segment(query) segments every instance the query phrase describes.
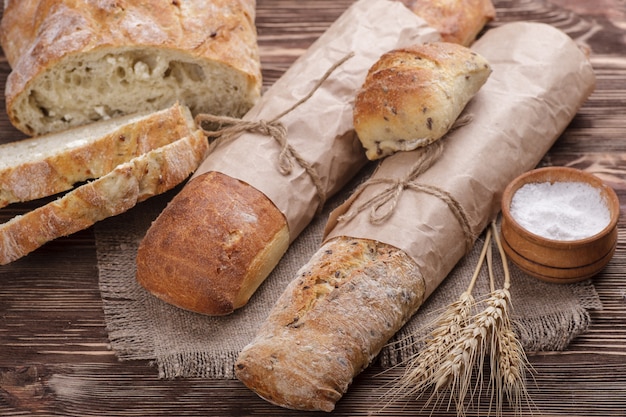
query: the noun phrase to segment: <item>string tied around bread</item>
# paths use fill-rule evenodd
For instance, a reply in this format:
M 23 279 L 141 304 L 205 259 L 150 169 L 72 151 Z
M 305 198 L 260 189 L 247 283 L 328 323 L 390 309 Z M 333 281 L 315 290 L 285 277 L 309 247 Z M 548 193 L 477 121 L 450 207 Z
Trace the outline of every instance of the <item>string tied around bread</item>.
M 301 166 L 311 179 L 316 189 L 320 204 L 318 208 L 318 212 L 322 210 L 327 198 L 322 180 L 312 164 L 307 161 L 288 142 L 287 129 L 280 119 L 311 98 L 329 76 L 340 66 L 355 54 L 351 52 L 332 65 L 316 83 L 308 93 L 290 107 L 270 120 L 247 120 L 225 116 L 206 114 L 199 114 L 195 117 L 196 123 L 211 142 L 218 138 L 231 138 L 246 132 L 255 133 L 271 137 L 278 143 L 281 149 L 278 158 L 278 170 L 283 175 L 289 175 L 293 169 L 294 162 Z M 208 125 L 219 128 L 216 129 L 206 129 L 202 127 Z
M 347 222 L 366 210 L 370 209 L 369 222 L 375 225 L 383 224 L 392 216 L 403 192 L 409 190 L 426 193 L 438 198 L 446 204 L 460 225 L 466 242 L 466 251 L 471 250 L 475 237 L 471 229 L 468 216 L 462 206 L 449 192 L 434 186 L 418 182 L 418 177 L 429 169 L 439 159 L 444 147 L 441 141 L 437 141 L 422 148 L 418 158 L 404 177 L 400 178 L 375 178 L 362 183 L 353 194 L 353 200 L 359 197 L 367 187 L 381 184 L 385 186 L 381 191 L 365 201 L 352 208 L 346 213 L 338 217 L 338 222 Z

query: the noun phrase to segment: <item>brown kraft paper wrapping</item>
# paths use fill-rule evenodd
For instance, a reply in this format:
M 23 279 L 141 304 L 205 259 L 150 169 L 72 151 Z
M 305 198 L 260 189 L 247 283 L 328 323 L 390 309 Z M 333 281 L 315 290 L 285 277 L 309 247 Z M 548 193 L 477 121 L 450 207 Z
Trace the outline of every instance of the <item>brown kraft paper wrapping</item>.
M 287 141 L 314 170 L 320 178 L 326 196 L 332 196 L 368 162 L 352 127 L 352 107 L 356 92 L 361 86 L 369 67 L 387 50 L 411 44 L 440 40 L 439 34 L 401 3 L 384 0 L 360 0 L 350 7 L 290 68 L 264 95 L 258 104 L 245 115 L 244 120 L 252 121 L 271 120 L 310 93 L 328 70 L 350 54 L 355 54 L 331 73 L 310 98 L 280 119 L 287 130 Z M 294 161 L 290 175 L 280 174 L 278 167 L 280 147 L 274 138 L 260 134 L 246 132 L 232 139 L 219 139 L 208 157 L 195 173 L 194 177 L 210 171 L 217 171 L 246 182 L 265 194 L 287 218 L 291 241 L 308 225 L 322 203 L 312 180 L 305 170 Z
M 567 35 L 551 26 L 539 23 L 515 22 L 490 30 L 473 45 L 472 49 L 486 58 L 494 70 L 489 79 L 463 111 L 472 122 L 448 133 L 442 140 L 443 152 L 431 167 L 414 181 L 449 195 L 464 211 L 471 235 L 474 239 L 499 212 L 502 192 L 508 183 L 518 175 L 535 167 L 573 118 L 580 107 L 595 87 L 595 77 L 590 63 L 585 55 Z M 426 284 L 426 297 L 430 295 L 467 251 L 466 234 L 447 203 L 440 198 L 420 190 L 403 188 L 389 219 L 379 224 L 371 223 L 372 208 L 362 209 L 364 204 L 390 187 L 396 187 L 391 183 L 407 176 L 421 152 L 417 151 L 393 154 L 382 161 L 370 179 L 378 183 L 364 187 L 360 195 L 354 195 L 332 213 L 326 227 L 325 239 L 342 236 L 377 240 L 394 246 L 406 252 L 418 265 Z M 389 204 L 378 209 L 378 214 L 390 208 Z

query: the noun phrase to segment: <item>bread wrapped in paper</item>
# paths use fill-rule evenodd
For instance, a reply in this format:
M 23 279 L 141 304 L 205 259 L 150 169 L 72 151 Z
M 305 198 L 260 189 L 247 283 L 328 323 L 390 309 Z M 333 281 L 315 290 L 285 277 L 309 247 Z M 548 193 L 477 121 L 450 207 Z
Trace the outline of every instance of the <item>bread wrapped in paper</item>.
M 447 42 L 457 43 L 466 46 L 470 46 L 474 41 L 482 29 L 487 23 L 495 18 L 496 12 L 491 0 L 462 0 L 458 1 L 442 0 L 401 0 L 405 5 L 415 13 L 423 17 L 429 24 L 437 29 L 441 35 L 443 40 Z
M 442 152 L 433 154 L 420 150 L 397 153 L 383 160 L 368 182 L 330 217 L 324 243 L 281 295 L 253 341 L 242 350 L 236 365 L 237 377 L 247 386 L 268 401 L 286 408 L 331 411 L 357 375 L 368 366 L 391 336 L 400 329 L 471 247 L 476 237 L 497 214 L 503 189 L 517 175 L 536 166 L 571 121 L 594 87 L 595 79 L 591 63 L 572 39 L 562 32 L 547 24 L 519 22 L 507 24 L 487 32 L 472 48 L 490 62 L 493 73 L 464 111 L 472 117 L 471 122 L 451 132 L 438 143 Z M 423 173 L 420 166 L 427 159 L 432 163 Z

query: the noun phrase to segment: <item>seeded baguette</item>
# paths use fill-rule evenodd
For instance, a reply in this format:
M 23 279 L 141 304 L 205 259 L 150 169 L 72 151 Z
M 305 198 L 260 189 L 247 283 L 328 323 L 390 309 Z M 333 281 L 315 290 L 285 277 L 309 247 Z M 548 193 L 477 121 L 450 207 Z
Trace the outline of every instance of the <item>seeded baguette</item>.
M 254 0 L 196 0 L 174 1 L 149 0 L 140 2 L 129 0 L 103 1 L 77 0 L 7 0 L 0 25 L 0 42 L 12 69 L 6 84 L 6 106 L 9 119 L 14 126 L 28 135 L 36 136 L 131 113 L 156 111 L 172 105 L 177 100 L 189 107 L 194 115 L 200 112 L 241 117 L 260 97 L 261 77 L 256 33 Z
M 177 103 L 172 107 L 149 114 L 131 115 L 98 122 L 86 126 L 73 128 L 68 131 L 15 141 L 0 146 L 0 208 L 12 203 L 32 200 L 69 190 L 77 183 L 103 176 L 119 165 L 139 155 L 191 134 L 197 128 L 188 108 Z
M 282 407 L 301 410 L 332 411 L 354 377 L 366 368 L 389 340 L 422 304 L 425 293 L 424 282 L 415 263 L 402 251 L 391 246 L 371 240 L 339 237 L 325 243 L 299 271 L 296 277 L 286 288 L 252 342 L 243 349 L 238 358 L 235 368 L 237 378 L 264 399 Z
M 204 158 L 208 149 L 208 141 L 199 129 L 192 134 L 144 154 L 118 166 L 105 176 L 76 188 L 62 197 L 23 215 L 17 216 L 0 225 L 0 266 L 21 258 L 49 241 L 88 228 L 98 221 L 124 212 L 150 197 L 165 192 L 180 183 L 194 171 Z

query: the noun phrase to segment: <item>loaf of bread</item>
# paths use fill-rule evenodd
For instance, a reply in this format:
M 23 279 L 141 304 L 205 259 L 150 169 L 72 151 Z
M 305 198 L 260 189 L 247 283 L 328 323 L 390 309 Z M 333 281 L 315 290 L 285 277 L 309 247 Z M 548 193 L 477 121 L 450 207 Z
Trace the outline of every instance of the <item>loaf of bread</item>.
M 241 116 L 256 102 L 260 94 L 261 78 L 255 24 L 255 0 L 235 0 L 135 1 L 127 0 L 105 1 L 11 0 L 6 2 L 0 29 L 0 42 L 12 70 L 6 82 L 6 107 L 11 123 L 26 134 L 36 136 L 125 114 L 160 110 L 178 101 L 190 108 L 193 114 L 202 113 Z
M 252 344 L 243 349 L 238 358 L 235 371 L 237 378 L 267 401 L 282 407 L 301 410 L 332 411 L 336 403 L 347 390 L 352 378 L 366 368 L 387 342 L 420 306 L 424 298 L 424 283 L 417 265 L 403 252 L 389 245 L 365 239 L 337 238 L 326 243 L 319 249 L 307 264 L 302 267 L 276 303 Z
M 136 157 L 125 163 L 119 165 L 112 171 L 98 179 L 80 186 L 60 198 L 22 215 L 17 216 L 0 225 L 0 266 L 21 258 L 51 240 L 88 228 L 96 222 L 126 211 L 145 199 L 169 190 L 183 181 L 195 170 L 206 155 L 208 148 L 208 142 L 202 131 L 197 130 L 191 134 Z
M 213 171 L 192 179 L 185 185 L 185 195 L 194 198 L 175 198 L 175 203 L 168 205 L 158 217 L 158 227 L 150 228 L 140 244 L 137 257 L 137 281 L 159 298 L 190 310 L 212 315 L 226 315 L 246 304 L 249 299 L 280 259 L 289 246 L 289 233 L 284 217 L 261 192 L 238 180 L 217 172 Z M 180 226 L 181 219 L 187 218 L 190 213 L 194 213 L 194 228 L 190 229 Z M 188 245 L 175 245 L 171 242 L 192 242 L 196 243 Z M 177 285 L 171 285 L 172 277 L 177 277 Z M 206 279 L 198 273 L 210 275 L 212 279 Z M 153 268 L 160 264 L 166 267 Z
M 0 145 L 0 208 L 12 203 L 34 200 L 69 190 L 77 183 L 100 177 L 111 171 L 118 165 L 124 163 L 137 156 L 191 134 L 198 129 L 188 108 L 177 103 L 169 108 L 148 114 L 130 115 L 101 121 L 62 132 L 45 135 L 39 137 L 20 140 Z
M 443 41 L 455 43 L 469 47 L 476 38 L 484 26 L 495 18 L 496 12 L 491 0 L 466 0 L 462 1 L 438 0 L 401 0 L 405 5 L 418 15 L 423 17 L 429 24 L 440 32 Z
M 379 159 L 399 151 L 410 151 L 430 144 L 448 132 L 469 101 L 486 81 L 492 70 L 484 58 L 462 45 L 445 42 L 436 42 L 397 49 L 384 54 L 370 69 L 361 90 L 356 97 L 354 107 L 354 128 L 370 160 Z
M 137 257 L 137 280 L 152 294 L 173 305 L 202 314 L 227 314 L 247 303 L 253 289 L 260 286 L 289 247 L 278 232 L 288 228 L 290 239 L 294 239 L 315 213 L 314 205 L 319 204 L 318 195 L 311 191 L 311 179 L 301 173 L 278 179 L 289 183 L 290 190 L 288 196 L 284 187 L 275 187 L 281 195 L 285 195 L 281 206 L 265 193 L 250 191 L 255 188 L 250 181 L 227 181 L 238 183 L 237 187 L 208 186 L 217 176 L 209 171 L 235 171 L 215 157 L 220 147 L 203 164 L 213 164 L 207 173 L 201 167 L 194 177 L 170 203 L 169 207 L 157 218 L 141 243 Z M 370 66 L 385 52 L 409 41 L 398 37 L 435 40 L 440 38 L 436 32 L 399 2 L 363 1 L 354 4 L 265 95 L 263 100 L 251 112 L 255 118 L 264 113 L 261 106 L 274 89 L 299 88 L 312 80 L 302 80 L 300 74 L 307 72 L 298 64 L 309 57 L 315 62 L 305 68 L 319 66 L 320 55 L 327 59 L 343 50 L 336 45 L 346 45 L 347 52 L 357 52 L 354 57 L 342 65 L 348 68 L 340 81 L 344 84 L 331 94 L 342 98 L 341 103 L 332 102 L 333 119 L 326 130 L 339 129 L 326 143 L 318 139 L 319 126 L 306 127 L 311 148 L 324 159 L 331 160 L 343 152 L 351 153 L 349 164 L 337 162 L 320 175 L 328 185 L 326 192 L 329 197 L 351 178 L 367 161 L 355 136 L 352 124 L 352 101 Z M 251 162 L 254 157 L 246 154 L 250 149 L 239 152 L 233 165 L 247 164 L 255 167 L 257 177 L 278 171 L 273 159 L 268 166 Z M 295 125 L 304 125 L 298 119 L 311 118 L 305 106 L 298 109 L 288 115 Z M 377 32 L 358 33 L 349 25 L 352 13 L 361 27 L 377 28 Z M 228 193 L 228 201 L 247 202 L 249 192 L 257 196 L 246 206 L 224 204 L 223 193 Z M 220 148 L 229 156 L 234 154 L 232 143 L 242 143 L 240 137 Z M 274 144 L 254 148 L 266 154 L 277 153 Z M 385 14 L 393 24 L 380 29 L 381 14 Z M 275 222 L 270 228 L 259 223 L 259 218 Z M 292 209 L 297 203 L 309 208 L 308 212 Z M 454 0 L 460 9 L 465 7 L 466 0 Z M 422 13 L 436 13 L 437 1 L 433 1 L 433 8 Z M 175 214 L 180 211 L 187 213 L 184 222 Z M 215 236 L 216 240 L 206 239 L 199 231 Z M 318 91 L 306 105 L 316 100 L 323 92 Z M 319 107 L 329 113 L 325 101 Z M 250 214 L 246 216 L 237 215 L 237 210 Z M 289 211 L 298 213 L 299 217 L 287 215 Z M 353 59 L 362 61 L 357 68 Z M 322 50 L 323 45 L 330 45 L 329 50 Z M 208 213 L 221 213 L 212 218 Z M 176 211 L 175 206 L 185 207 Z M 201 183 L 195 182 L 205 176 Z

